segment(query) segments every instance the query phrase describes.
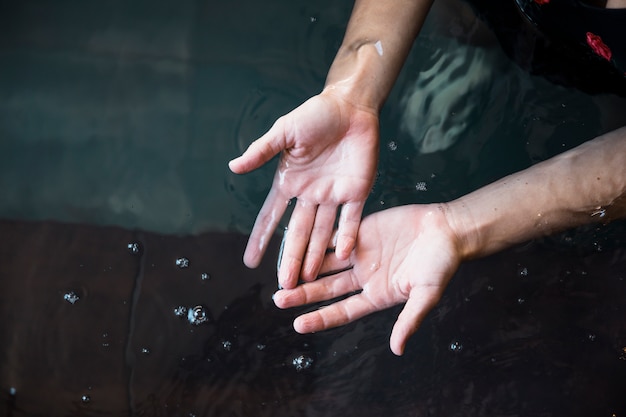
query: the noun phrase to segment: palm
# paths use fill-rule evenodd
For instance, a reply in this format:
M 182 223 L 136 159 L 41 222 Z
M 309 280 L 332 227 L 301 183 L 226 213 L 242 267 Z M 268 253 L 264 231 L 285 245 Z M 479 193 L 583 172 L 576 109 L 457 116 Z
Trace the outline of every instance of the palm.
M 319 269 L 333 229 L 338 209 L 341 207 L 337 245 L 338 256 L 347 257 L 354 244 L 364 203 L 372 186 L 376 170 L 378 146 L 378 117 L 369 111 L 361 110 L 332 96 L 320 95 L 309 100 L 286 116 L 281 117 L 267 133 L 252 144 L 241 157 L 231 162 L 231 170 L 240 173 L 247 172 L 260 166 L 280 152 L 281 156 L 271 189 L 257 218 L 247 246 L 243 261 L 250 267 L 257 266 L 266 249 L 266 245 L 285 211 L 289 200 L 294 197 L 298 199 L 289 223 L 279 276 L 280 283 L 287 288 L 294 288 L 299 277 L 309 280 L 314 279 Z
M 436 206 L 407 206 L 387 210 L 368 217 L 362 222 L 356 247 L 348 260 L 341 261 L 331 257 L 326 258 L 322 271 L 343 271 L 317 281 L 305 284 L 295 289 L 279 291 L 275 297 L 276 304 L 283 308 L 327 300 L 356 291 L 360 292 L 343 300 L 297 318 L 294 325 L 299 332 L 313 332 L 345 324 L 373 312 L 407 302 L 394 327 L 390 343 L 394 353 L 401 354 L 408 338 L 417 328 L 425 316 L 440 298 L 448 282 L 456 270 L 460 261 L 453 237 L 442 213 Z

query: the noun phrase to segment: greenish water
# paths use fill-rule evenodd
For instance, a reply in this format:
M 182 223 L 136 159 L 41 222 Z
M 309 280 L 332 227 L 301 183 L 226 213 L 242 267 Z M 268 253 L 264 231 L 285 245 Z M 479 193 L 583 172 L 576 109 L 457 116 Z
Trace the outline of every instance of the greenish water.
M 328 67 L 341 40 L 351 5 L 331 2 L 222 3 L 185 1 L 174 4 L 163 2 L 115 2 L 104 4 L 66 1 L 53 8 L 45 2 L 3 2 L 1 15 L 0 84 L 0 217 L 16 219 L 54 219 L 69 222 L 111 225 L 177 234 L 197 233 L 208 230 L 249 230 L 272 179 L 272 164 L 254 174 L 237 178 L 225 166 L 278 117 L 321 90 Z M 380 176 L 367 211 L 408 202 L 426 202 L 450 199 L 601 133 L 598 110 L 590 98 L 521 72 L 494 47 L 473 67 L 476 47 L 461 45 L 441 34 L 440 23 L 430 19 L 422 33 L 382 115 Z M 418 97 L 439 97 L 439 107 L 423 108 L 410 115 L 419 135 L 440 124 L 442 132 L 457 128 L 457 142 L 446 150 L 420 156 L 414 139 L 402 127 L 406 106 L 403 100 L 420 83 Z M 461 49 L 455 72 L 435 71 L 435 76 L 423 76 L 443 57 Z M 469 91 L 457 91 L 472 80 Z

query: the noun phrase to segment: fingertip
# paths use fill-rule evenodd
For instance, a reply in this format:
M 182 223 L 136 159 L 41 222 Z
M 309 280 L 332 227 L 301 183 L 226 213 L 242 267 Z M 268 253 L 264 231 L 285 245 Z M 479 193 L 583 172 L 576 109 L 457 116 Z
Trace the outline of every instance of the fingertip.
M 397 356 L 402 356 L 404 353 L 405 348 L 406 344 L 406 338 L 403 338 L 397 335 L 395 327 L 393 332 L 392 330 L 392 334 L 390 338 L 390 348 L 393 353 Z
M 300 334 L 305 334 L 314 332 L 312 331 L 310 325 L 304 316 L 300 316 L 295 319 L 293 323 L 293 327 L 296 332 Z
M 248 249 L 244 252 L 243 261 L 244 265 L 250 269 L 254 269 L 258 267 L 260 263 L 261 259 L 261 256 L 257 253 L 255 253 Z
M 277 308 L 284 309 L 288 307 L 285 302 L 285 297 L 283 296 L 284 292 L 281 290 L 279 290 L 272 295 L 272 299 Z

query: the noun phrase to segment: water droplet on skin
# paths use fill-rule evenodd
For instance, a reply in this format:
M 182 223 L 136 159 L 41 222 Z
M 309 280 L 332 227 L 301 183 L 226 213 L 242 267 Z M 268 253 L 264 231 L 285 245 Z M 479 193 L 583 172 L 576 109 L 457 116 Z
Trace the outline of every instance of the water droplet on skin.
M 174 314 L 179 317 L 185 316 L 187 314 L 187 310 L 186 307 L 182 306 L 177 306 L 179 307 L 174 308 Z
M 448 349 L 452 352 L 457 353 L 463 350 L 463 345 L 458 341 L 454 341 L 449 344 Z
M 139 254 L 141 251 L 141 247 L 139 243 L 137 242 L 130 242 L 132 243 L 128 243 L 127 247 L 130 253 L 133 254 Z
M 75 292 L 71 291 L 64 294 L 64 299 L 70 303 L 71 304 L 75 304 L 80 298 Z
M 210 276 L 208 273 L 202 273 L 201 276 L 201 280 L 205 281 L 210 280 L 211 277 Z
M 293 359 L 292 363 L 295 369 L 299 372 L 304 371 L 310 369 L 313 365 L 314 360 L 310 357 L 305 355 L 301 355 Z
M 199 305 L 189 309 L 187 316 L 189 322 L 194 325 L 200 325 L 208 321 L 208 318 L 205 307 Z
M 181 257 L 181 258 L 176 259 L 175 263 L 180 269 L 187 268 L 189 265 L 189 260 L 186 258 L 185 257 Z
M 84 395 L 81 397 L 81 401 L 86 404 L 87 403 L 89 403 L 91 399 L 89 395 Z

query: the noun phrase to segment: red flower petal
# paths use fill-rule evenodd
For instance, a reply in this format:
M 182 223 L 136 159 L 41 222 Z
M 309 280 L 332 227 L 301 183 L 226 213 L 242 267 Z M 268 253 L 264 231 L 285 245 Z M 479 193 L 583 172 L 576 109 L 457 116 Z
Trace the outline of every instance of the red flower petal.
M 586 39 L 587 43 L 593 51 L 595 53 L 610 62 L 612 56 L 612 52 L 608 46 L 602 41 L 601 37 L 590 32 L 586 32 Z

